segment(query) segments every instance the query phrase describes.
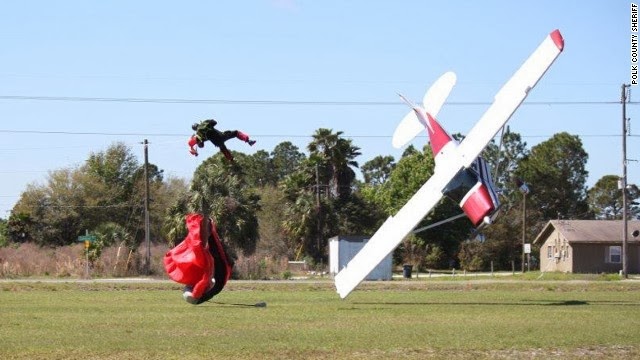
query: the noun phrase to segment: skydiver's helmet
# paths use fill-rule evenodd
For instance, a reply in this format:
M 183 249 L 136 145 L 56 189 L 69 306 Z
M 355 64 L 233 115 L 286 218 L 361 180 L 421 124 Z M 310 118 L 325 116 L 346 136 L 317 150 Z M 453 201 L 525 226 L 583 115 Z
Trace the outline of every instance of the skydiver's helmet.
M 199 124 L 198 123 L 194 123 L 193 125 L 192 123 L 192 130 L 195 131 L 197 130 Z
M 197 304 L 198 300 L 199 299 L 194 298 L 192 293 L 193 287 L 188 285 L 184 287 L 183 292 L 183 297 L 185 301 L 191 304 Z

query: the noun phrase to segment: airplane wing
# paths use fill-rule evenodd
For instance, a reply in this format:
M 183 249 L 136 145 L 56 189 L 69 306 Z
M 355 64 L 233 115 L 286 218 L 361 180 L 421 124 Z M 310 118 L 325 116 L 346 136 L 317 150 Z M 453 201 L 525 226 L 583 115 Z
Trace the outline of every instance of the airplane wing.
M 497 94 L 495 101 L 452 155 L 447 157 L 446 166 L 441 167 L 394 216 L 388 218 L 363 248 L 334 278 L 337 291 L 343 299 L 390 253 L 397 247 L 404 238 L 438 202 L 443 195 L 442 191 L 459 170 L 470 165 L 512 115 L 563 49 L 564 43 L 559 30 L 554 30 L 541 44 Z
M 475 160 L 497 133 L 507 122 L 529 93 L 563 50 L 564 41 L 558 29 L 549 34 L 534 52 L 496 95 L 493 103 L 460 144 L 458 149 L 463 161 L 462 165 L 466 168 Z
M 426 93 L 423 99 L 423 108 L 434 117 L 437 117 L 439 111 L 450 93 L 456 82 L 456 75 L 452 72 L 447 72 L 435 81 Z M 399 149 L 415 138 L 419 133 L 425 130 L 424 126 L 417 117 L 414 111 L 410 111 L 401 121 L 395 131 L 392 140 L 392 145 Z
M 395 249 L 403 239 L 438 203 L 443 195 L 442 191 L 459 170 L 449 167 L 433 175 L 394 216 L 389 217 L 355 257 L 335 276 L 335 283 L 337 291 L 343 300 L 390 252 Z

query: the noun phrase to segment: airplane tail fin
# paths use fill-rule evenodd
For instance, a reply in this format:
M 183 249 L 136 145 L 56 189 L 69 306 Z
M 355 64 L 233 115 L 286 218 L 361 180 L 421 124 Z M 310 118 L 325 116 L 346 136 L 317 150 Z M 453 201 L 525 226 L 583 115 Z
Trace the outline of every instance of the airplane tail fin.
M 430 144 L 433 152 L 434 158 L 438 155 L 444 146 L 451 141 L 452 141 L 452 137 L 441 126 L 437 121 L 430 113 L 426 113 L 427 117 L 427 131 L 429 136 Z

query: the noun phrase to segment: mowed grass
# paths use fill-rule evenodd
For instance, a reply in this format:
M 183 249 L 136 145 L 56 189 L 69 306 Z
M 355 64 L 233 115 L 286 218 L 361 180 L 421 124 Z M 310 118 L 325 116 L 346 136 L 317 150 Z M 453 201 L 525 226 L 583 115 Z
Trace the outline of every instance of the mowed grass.
M 339 298 L 330 282 L 232 282 L 214 301 L 197 306 L 182 301 L 180 287 L 171 283 L 133 284 L 84 282 L 74 283 L 26 282 L 0 282 L 0 358 L 7 359 L 367 359 L 425 358 L 468 359 L 521 358 L 596 358 L 619 359 L 640 358 L 640 281 L 512 281 L 504 280 L 447 282 L 422 280 L 364 283 L 344 301 Z M 268 303 L 264 308 L 251 306 L 260 301 Z

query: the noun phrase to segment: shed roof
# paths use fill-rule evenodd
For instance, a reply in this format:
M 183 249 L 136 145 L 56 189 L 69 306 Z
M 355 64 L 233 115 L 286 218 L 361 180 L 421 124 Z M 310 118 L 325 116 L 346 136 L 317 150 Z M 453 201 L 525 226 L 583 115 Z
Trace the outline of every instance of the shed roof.
M 335 241 L 358 242 L 364 242 L 368 241 L 371 237 L 370 236 L 356 235 L 339 235 L 337 236 L 331 237 L 328 242 Z
M 622 220 L 550 220 L 533 242 L 544 241 L 554 230 L 558 230 L 569 243 L 614 243 L 622 241 L 622 234 L 623 224 Z M 633 236 L 634 231 L 640 231 L 640 221 L 628 221 L 627 226 L 627 230 L 628 234 L 627 239 L 629 243 L 640 243 L 640 239 Z

